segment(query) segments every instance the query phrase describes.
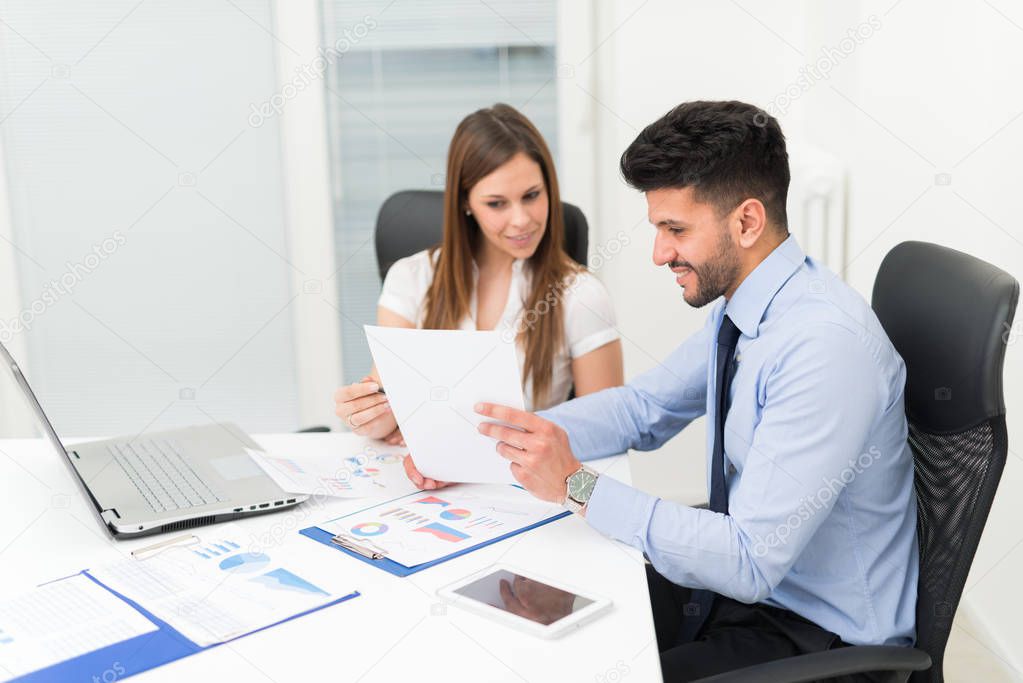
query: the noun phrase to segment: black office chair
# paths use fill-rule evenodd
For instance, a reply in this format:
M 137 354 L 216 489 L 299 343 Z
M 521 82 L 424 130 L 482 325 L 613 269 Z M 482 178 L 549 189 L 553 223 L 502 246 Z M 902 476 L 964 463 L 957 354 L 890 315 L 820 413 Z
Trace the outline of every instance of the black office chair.
M 1005 463 L 1008 449 L 1002 381 L 1006 343 L 1019 296 L 1019 284 L 1010 274 L 968 255 L 929 243 L 905 242 L 892 249 L 881 265 L 873 288 L 872 306 L 907 368 L 906 405 L 911 449 L 914 455 L 920 553 L 916 648 L 873 646 L 851 647 L 780 660 L 707 678 L 704 682 L 754 683 L 798 683 L 863 672 L 887 672 L 891 682 L 936 683 L 943 682 L 943 655 L 958 605 Z
M 444 192 L 431 190 L 404 190 L 391 195 L 383 204 L 378 214 L 375 232 L 375 241 L 379 273 L 382 281 L 391 266 L 398 260 L 440 243 L 442 239 L 443 203 Z M 582 266 L 587 264 L 588 228 L 586 218 L 578 207 L 562 201 L 565 229 L 565 252 Z

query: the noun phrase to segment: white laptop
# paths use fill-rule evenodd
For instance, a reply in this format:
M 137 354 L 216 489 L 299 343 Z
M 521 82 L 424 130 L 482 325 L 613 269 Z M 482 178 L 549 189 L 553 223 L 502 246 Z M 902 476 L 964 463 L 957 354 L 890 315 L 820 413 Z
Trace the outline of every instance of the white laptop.
M 126 437 L 101 440 L 64 446 L 20 369 L 6 348 L 0 343 L 0 360 L 8 367 L 54 449 L 68 465 L 104 527 L 117 539 L 182 530 L 250 515 L 276 511 L 299 504 L 309 496 L 286 493 L 252 460 L 245 449 L 262 450 L 252 439 L 233 424 L 218 423 Z

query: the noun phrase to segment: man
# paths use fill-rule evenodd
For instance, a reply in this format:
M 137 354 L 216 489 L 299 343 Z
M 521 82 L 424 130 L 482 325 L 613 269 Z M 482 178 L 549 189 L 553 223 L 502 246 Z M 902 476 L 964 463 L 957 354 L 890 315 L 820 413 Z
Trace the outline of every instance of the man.
M 628 184 L 644 192 L 656 234 L 653 261 L 672 270 L 691 307 L 714 303 L 704 328 L 686 341 L 662 363 L 625 386 L 582 397 L 537 415 L 489 404 L 479 406 L 479 413 L 517 426 L 522 431 L 487 422 L 479 430 L 495 438 L 519 483 L 539 498 L 565 502 L 602 533 L 641 549 L 649 559 L 648 579 L 665 681 L 689 680 L 774 659 L 854 644 L 913 644 L 917 579 L 916 506 L 903 400 L 905 367 L 867 303 L 825 267 L 805 255 L 787 229 L 786 198 L 790 176 L 784 138 L 776 119 L 752 106 L 737 102 L 687 102 L 646 128 L 621 156 L 621 170 Z M 654 450 L 704 413 L 708 419 L 709 510 L 664 501 L 586 469 L 579 461 L 631 450 Z

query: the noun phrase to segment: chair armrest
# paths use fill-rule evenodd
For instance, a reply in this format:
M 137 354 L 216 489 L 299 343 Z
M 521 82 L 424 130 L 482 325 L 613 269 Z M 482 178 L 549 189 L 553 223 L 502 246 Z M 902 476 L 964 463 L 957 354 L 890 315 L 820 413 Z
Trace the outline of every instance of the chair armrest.
M 928 669 L 931 665 L 931 657 L 925 652 L 915 648 L 892 646 L 858 646 L 837 649 L 773 661 L 701 679 L 699 683 L 801 683 L 850 674 L 881 671 L 906 673 Z M 893 675 L 892 681 L 905 680 L 909 677 Z
M 326 426 L 313 426 L 298 430 L 294 433 L 312 433 L 329 432 L 331 431 L 330 427 Z

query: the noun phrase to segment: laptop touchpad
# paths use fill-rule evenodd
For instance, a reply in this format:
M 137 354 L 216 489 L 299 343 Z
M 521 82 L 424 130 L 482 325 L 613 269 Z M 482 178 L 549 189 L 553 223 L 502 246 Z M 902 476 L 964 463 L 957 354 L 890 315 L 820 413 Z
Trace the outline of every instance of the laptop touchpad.
M 257 476 L 265 476 L 263 471 L 253 460 L 247 453 L 236 455 L 210 459 L 210 462 L 220 476 L 227 480 L 235 480 Z

